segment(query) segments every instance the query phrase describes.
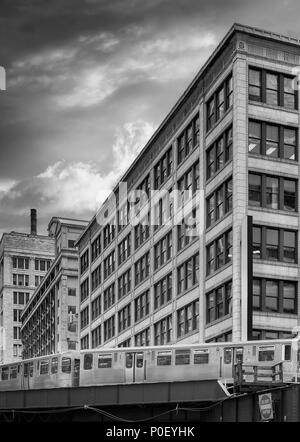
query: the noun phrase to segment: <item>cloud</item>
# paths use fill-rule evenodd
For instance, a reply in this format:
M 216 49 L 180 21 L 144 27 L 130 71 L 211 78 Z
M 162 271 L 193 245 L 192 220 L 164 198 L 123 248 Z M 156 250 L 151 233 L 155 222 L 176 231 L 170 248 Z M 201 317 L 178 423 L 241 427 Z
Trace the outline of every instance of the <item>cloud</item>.
M 126 170 L 151 136 L 154 129 L 148 122 L 141 121 L 127 123 L 115 133 L 115 141 L 112 147 L 111 169 L 106 173 L 102 173 L 95 162 L 78 162 L 68 163 L 62 160 L 50 165 L 42 172 L 35 176 L 16 183 L 0 183 L 0 213 L 6 213 L 13 212 L 15 216 L 20 216 L 31 207 L 37 207 L 42 214 L 44 218 L 48 217 L 48 222 L 51 216 L 74 216 L 85 219 L 89 219 L 107 197 L 118 180 Z

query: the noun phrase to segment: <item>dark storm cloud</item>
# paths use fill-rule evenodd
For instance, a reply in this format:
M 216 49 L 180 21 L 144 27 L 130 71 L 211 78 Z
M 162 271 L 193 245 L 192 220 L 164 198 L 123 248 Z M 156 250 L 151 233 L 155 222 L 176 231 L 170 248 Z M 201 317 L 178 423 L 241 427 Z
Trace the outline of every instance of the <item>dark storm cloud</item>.
M 22 230 L 22 217 L 30 204 L 40 207 L 43 226 L 47 216 L 68 214 L 85 218 L 90 215 L 98 194 L 92 191 L 93 186 L 105 187 L 112 184 L 121 170 L 118 166 L 118 156 L 127 142 L 127 160 L 122 163 L 124 168 L 164 117 L 219 41 L 235 21 L 273 30 L 285 34 L 298 34 L 299 8 L 297 0 L 256 0 L 251 2 L 238 0 L 84 0 L 0 0 L 0 64 L 7 69 L 7 91 L 0 93 L 0 229 L 8 229 L 10 219 L 12 228 Z M 86 195 L 79 192 L 83 185 L 90 190 Z M 75 187 L 77 191 L 75 198 L 69 197 Z

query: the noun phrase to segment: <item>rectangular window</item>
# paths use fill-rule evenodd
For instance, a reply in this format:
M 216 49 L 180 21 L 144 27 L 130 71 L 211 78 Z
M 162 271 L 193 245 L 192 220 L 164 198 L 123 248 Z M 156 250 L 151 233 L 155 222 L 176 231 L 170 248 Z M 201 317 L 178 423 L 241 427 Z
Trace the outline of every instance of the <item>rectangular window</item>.
M 81 283 L 80 288 L 80 299 L 82 303 L 89 295 L 89 278 L 87 278 Z
M 154 324 L 154 345 L 163 345 L 167 344 L 171 341 L 172 337 L 172 315 L 170 315 Z
M 297 232 L 283 229 L 273 228 L 268 228 L 264 226 L 253 226 L 253 258 L 288 262 L 293 263 L 297 263 Z
M 81 329 L 85 328 L 88 325 L 89 321 L 89 309 L 88 305 L 85 309 L 80 312 Z
M 92 262 L 100 255 L 101 249 L 101 234 L 99 234 L 96 239 L 92 242 L 91 247 Z
M 150 235 L 150 213 L 148 213 L 141 221 L 139 224 L 134 227 L 134 231 L 135 237 L 134 242 L 135 240 L 135 249 L 139 248 L 149 237 Z
M 94 301 L 93 300 L 91 305 L 92 315 L 92 320 L 94 320 L 100 316 L 101 312 L 101 296 L 100 294 Z
M 128 259 L 131 253 L 131 235 L 130 233 L 124 238 L 126 239 L 122 240 L 118 246 L 118 263 L 119 265 L 123 263 L 126 259 Z
M 82 274 L 86 271 L 89 266 L 89 249 L 87 249 L 80 258 L 80 266 L 81 274 Z
M 262 175 L 251 173 L 249 173 L 249 205 L 254 206 L 259 206 L 276 210 L 282 210 L 295 212 L 297 209 L 297 180 L 288 179 L 281 177 L 276 177 L 262 174 Z
M 96 289 L 101 283 L 101 264 L 92 272 L 91 276 L 92 284 L 92 291 Z
M 148 315 L 150 306 L 149 301 L 150 303 L 149 296 L 149 290 L 148 290 L 136 298 L 134 302 L 135 318 L 135 322 L 136 322 Z
M 154 269 L 156 270 L 170 260 L 172 256 L 172 231 L 171 231 L 164 237 L 158 242 L 154 245 Z
M 162 306 L 168 302 L 172 299 L 172 273 L 169 273 L 168 275 L 164 277 L 154 285 L 154 309 L 156 309 Z
M 103 231 L 103 235 L 104 247 L 105 248 L 112 242 L 115 237 L 116 230 L 115 227 L 115 218 L 114 218 L 104 227 Z
M 186 261 L 177 268 L 177 273 L 178 283 L 177 287 L 178 291 L 177 293 L 178 295 L 198 284 L 199 278 L 199 253 L 193 256 Z
M 268 104 L 272 106 L 280 106 L 289 109 L 298 109 L 297 92 L 293 86 L 294 79 L 296 78 L 282 73 L 271 72 L 264 69 L 260 69 L 249 67 L 249 101 L 256 101 Z
M 104 279 L 106 279 L 112 274 L 115 269 L 115 251 L 113 250 L 104 260 L 103 264 L 104 272 Z
M 14 257 L 12 258 L 13 264 L 13 268 L 16 269 L 20 269 L 24 270 L 24 269 L 28 270 L 29 268 L 29 258 L 25 257 Z
M 209 227 L 216 221 L 217 221 L 230 211 L 232 210 L 232 177 L 224 183 L 206 199 L 207 203 L 207 227 Z
M 177 337 L 179 338 L 193 331 L 198 330 L 199 324 L 199 301 L 197 300 L 178 310 L 177 311 Z
M 121 309 L 118 313 L 118 331 L 119 333 L 131 326 L 131 306 L 129 303 L 128 305 Z
M 168 150 L 158 162 L 154 167 L 154 183 L 155 189 L 157 189 L 164 183 L 165 183 L 168 178 L 172 173 L 173 171 L 173 160 L 172 147 L 168 149 Z
M 207 125 L 207 131 L 213 128 L 218 121 L 222 118 L 227 110 L 232 106 L 233 102 L 233 87 L 232 74 L 226 80 L 217 90 L 206 103 Z
M 136 262 L 134 266 L 135 272 L 135 285 L 137 285 L 141 282 L 145 280 L 149 275 L 150 269 L 150 252 L 148 252 L 143 256 Z
M 297 314 L 297 282 L 293 281 L 275 280 L 260 278 L 253 278 L 253 307 L 255 310 L 268 311 L 279 313 Z
M 99 325 L 96 329 L 92 330 L 91 334 L 92 340 L 92 348 L 96 348 L 100 346 L 101 344 L 101 325 Z
M 131 288 L 131 269 L 129 269 L 129 270 L 122 274 L 118 279 L 118 299 L 120 299 L 125 296 L 130 292 Z
M 208 324 L 216 320 L 228 315 L 232 315 L 232 282 L 230 281 L 209 292 L 206 296 L 206 323 Z
M 219 237 L 206 247 L 207 259 L 207 275 L 209 275 L 215 271 L 222 267 L 227 263 L 231 261 L 232 257 L 232 230 L 230 230 L 225 233 Z
M 232 125 L 229 128 L 225 130 L 217 140 L 207 149 L 206 154 L 206 178 L 207 180 L 212 177 L 228 163 L 232 158 Z
M 105 311 L 111 307 L 115 302 L 115 283 L 112 283 L 108 288 L 104 290 L 103 295 L 103 307 L 104 311 Z
M 148 328 L 144 330 L 135 335 L 135 346 L 150 346 L 150 328 Z
M 104 322 L 104 341 L 106 341 L 110 339 L 115 336 L 115 316 L 113 316 L 111 317 L 105 321 Z
M 129 222 L 129 203 L 127 200 L 119 210 L 118 213 L 118 231 L 120 232 L 123 228 L 127 226 Z

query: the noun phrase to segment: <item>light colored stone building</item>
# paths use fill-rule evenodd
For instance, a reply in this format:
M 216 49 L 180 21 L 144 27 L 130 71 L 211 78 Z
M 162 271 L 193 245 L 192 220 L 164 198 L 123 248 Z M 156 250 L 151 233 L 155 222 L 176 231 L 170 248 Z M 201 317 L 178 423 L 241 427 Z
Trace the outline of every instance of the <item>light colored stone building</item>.
M 1 331 L 0 354 L 0 363 L 8 363 L 22 358 L 22 345 L 20 333 L 21 325 L 21 314 L 24 307 L 31 298 L 37 287 L 43 279 L 48 270 L 55 255 L 54 239 L 48 236 L 38 235 L 36 231 L 36 213 L 33 209 L 31 220 L 31 234 L 12 232 L 3 234 L 0 244 L 0 327 Z
M 78 316 L 79 309 L 78 294 L 78 252 L 75 246 L 76 241 L 87 225 L 86 221 L 57 217 L 53 217 L 48 225 L 49 237 L 54 241 L 56 256 L 43 280 L 30 299 L 23 311 L 22 318 L 21 336 L 24 349 L 23 358 L 35 357 L 70 350 L 75 350 L 79 348 L 79 339 Z
M 128 189 L 164 189 L 168 191 L 189 189 L 200 196 L 195 204 L 199 235 L 189 236 L 187 227 L 175 225 L 177 211 L 174 202 L 164 198 L 140 209 L 146 217 L 150 210 L 153 219 L 163 221 L 170 209 L 170 224 L 157 227 L 132 226 L 126 216 L 129 204 L 117 185 L 114 191 L 118 206 L 116 213 L 110 205 L 110 198 L 105 202 L 78 241 L 80 260 L 80 298 L 81 348 L 139 345 L 155 345 L 180 342 L 200 342 L 288 337 L 299 322 L 299 194 L 299 93 L 294 80 L 300 63 L 300 40 L 241 25 L 234 25 L 227 34 L 172 109 L 121 180 L 127 183 Z

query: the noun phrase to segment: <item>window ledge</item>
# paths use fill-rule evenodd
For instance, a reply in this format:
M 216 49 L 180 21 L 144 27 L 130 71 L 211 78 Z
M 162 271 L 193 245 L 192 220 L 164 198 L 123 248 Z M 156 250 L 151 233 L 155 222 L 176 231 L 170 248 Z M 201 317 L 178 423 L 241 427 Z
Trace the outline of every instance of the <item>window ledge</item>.
M 223 271 L 229 267 L 232 266 L 232 259 L 231 261 L 227 263 L 219 269 L 213 272 L 212 274 L 206 275 L 205 281 L 207 281 Z
M 272 161 L 284 164 L 289 164 L 289 165 L 293 164 L 297 166 L 298 166 L 299 162 L 298 160 L 291 160 L 283 158 L 273 157 L 266 155 L 260 154 L 256 154 L 248 152 L 248 156 L 251 158 L 260 159 L 264 159 L 264 160 L 272 162 Z
M 208 233 L 217 226 L 223 221 L 229 217 L 233 213 L 231 209 L 229 212 L 228 212 L 221 218 L 216 221 L 208 227 L 206 229 L 206 234 Z
M 232 111 L 233 107 L 234 106 L 230 106 L 225 112 L 223 116 L 214 124 L 214 126 L 207 131 L 206 132 L 205 137 L 207 138 L 220 124 L 228 114 Z M 207 105 L 207 102 L 206 103 Z
M 295 114 L 297 116 L 299 111 L 296 109 L 292 109 L 286 108 L 282 106 L 276 106 L 272 105 L 259 101 L 252 100 L 248 100 L 249 104 L 261 107 L 264 107 L 273 110 L 277 110 Z
M 199 282 L 197 282 L 197 283 L 193 285 L 193 286 L 188 289 L 187 289 L 182 292 L 178 294 L 177 293 L 176 299 L 178 299 L 182 297 L 188 293 L 192 291 L 196 288 L 199 287 Z
M 256 210 L 262 212 L 270 213 L 278 215 L 278 214 L 283 215 L 289 215 L 294 217 L 298 217 L 298 212 L 277 209 L 273 209 L 259 206 L 256 206 L 248 204 L 248 210 Z
M 298 268 L 298 264 L 296 263 L 290 263 L 282 261 L 269 260 L 265 260 L 253 257 L 253 263 L 259 264 L 257 263 L 259 263 L 267 265 L 281 266 L 287 268 L 289 267 L 294 268 Z
M 257 310 L 253 309 L 253 314 L 259 316 L 263 316 L 281 318 L 292 319 L 296 319 L 297 317 L 297 313 L 290 313 L 265 311 L 261 310 Z
M 228 314 L 224 315 L 226 316 L 222 316 L 222 317 L 210 322 L 205 325 L 205 329 L 207 329 L 220 323 L 232 317 L 232 313 Z

